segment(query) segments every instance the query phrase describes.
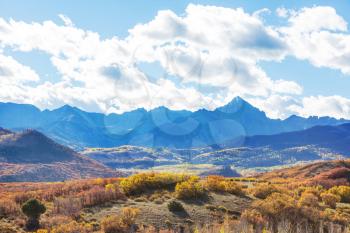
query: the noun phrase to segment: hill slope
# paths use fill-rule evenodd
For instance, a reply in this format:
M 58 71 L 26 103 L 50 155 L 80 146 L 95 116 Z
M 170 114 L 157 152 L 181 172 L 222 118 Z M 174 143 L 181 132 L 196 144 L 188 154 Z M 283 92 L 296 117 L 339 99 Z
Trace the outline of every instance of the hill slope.
M 316 185 L 320 184 L 324 186 L 345 185 L 350 185 L 350 160 L 335 160 L 331 161 L 326 161 L 313 163 L 305 165 L 294 166 L 294 167 L 276 170 L 258 175 L 258 177 L 267 180 L 272 181 L 276 179 L 289 179 L 302 181 Z
M 88 158 L 84 157 L 67 147 L 58 144 L 39 132 L 34 130 L 29 130 L 19 133 L 13 133 L 2 129 L 0 132 L 7 132 L 0 134 L 0 181 L 59 181 L 69 179 L 74 179 L 94 177 L 102 177 L 118 175 L 116 172 Z

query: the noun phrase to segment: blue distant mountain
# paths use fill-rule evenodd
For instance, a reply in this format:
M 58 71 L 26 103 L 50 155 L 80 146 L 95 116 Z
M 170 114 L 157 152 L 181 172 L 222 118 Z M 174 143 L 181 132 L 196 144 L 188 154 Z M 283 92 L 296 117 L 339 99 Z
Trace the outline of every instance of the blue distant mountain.
M 292 132 L 282 133 L 274 135 L 254 136 L 245 138 L 245 142 L 244 145 L 250 148 L 263 147 L 268 147 L 275 150 L 282 150 L 288 148 L 307 146 L 312 145 L 318 148 L 324 148 L 331 149 L 335 153 L 341 154 L 347 157 L 350 157 L 350 123 L 340 125 L 332 126 L 317 126 L 304 130 L 296 131 Z
M 174 111 L 162 106 L 149 111 L 139 109 L 121 114 L 106 114 L 86 112 L 78 108 L 67 105 L 54 110 L 47 110 L 41 111 L 33 105 L 9 103 L 0 103 L 0 126 L 13 130 L 19 130 L 30 128 L 38 130 L 64 144 L 75 148 L 90 147 L 113 147 L 123 145 L 129 145 L 155 147 L 188 148 L 227 144 L 231 146 L 242 146 L 244 137 L 258 135 L 269 135 L 306 129 L 320 125 L 337 125 L 350 122 L 349 120 L 326 117 L 313 117 L 305 118 L 297 116 L 292 116 L 284 120 L 269 119 L 267 115 L 238 96 L 229 103 L 212 111 L 202 109 L 194 112 L 188 111 Z

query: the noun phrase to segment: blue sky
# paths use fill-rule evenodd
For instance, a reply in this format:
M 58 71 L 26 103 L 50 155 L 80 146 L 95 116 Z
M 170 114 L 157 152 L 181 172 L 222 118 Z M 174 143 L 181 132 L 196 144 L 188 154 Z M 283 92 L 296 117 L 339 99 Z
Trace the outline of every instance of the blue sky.
M 65 52 L 63 47 L 57 54 L 53 49 L 31 44 L 29 49 L 20 48 L 24 42 L 11 42 L 11 38 L 5 42 L 0 39 L 3 48 L 4 62 L 10 62 L 9 56 L 22 66 L 2 68 L 20 74 L 26 72 L 23 66 L 28 67 L 32 70 L 27 81 L 14 81 L 8 89 L 3 82 L 0 88 L 17 91 L 22 98 L 16 98 L 9 94 L 0 96 L 1 101 L 32 103 L 42 108 L 54 108 L 67 103 L 90 111 L 113 112 L 129 111 L 138 107 L 152 108 L 161 105 L 176 109 L 184 108 L 194 110 L 203 107 L 212 109 L 227 102 L 236 95 L 241 95 L 266 112 L 270 117 L 284 118 L 292 114 L 303 115 L 327 115 L 350 118 L 350 74 L 347 70 L 350 63 L 348 30 L 331 24 L 338 21 L 344 23 L 350 23 L 350 1 L 325 1 L 192 1 L 79 1 L 17 1 L 0 1 L 0 16 L 9 26 L 10 18 L 17 22 L 24 22 L 28 28 L 34 23 L 43 24 L 44 21 L 50 21 L 59 27 L 70 27 L 63 22 L 62 15 L 70 20 L 74 29 L 98 33 L 100 42 L 111 40 L 114 36 L 121 45 L 128 37 L 136 41 L 142 40 L 155 46 L 153 39 L 149 41 L 142 33 L 148 33 L 155 28 L 142 28 L 131 35 L 129 30 L 134 28 L 136 24 L 145 25 L 155 19 L 160 10 L 172 11 L 163 17 L 166 23 L 169 17 L 184 19 L 190 15 L 186 10 L 190 4 L 197 6 L 215 6 L 224 9 L 233 9 L 232 17 L 239 12 L 236 8 L 242 8 L 244 13 L 252 17 L 256 12 L 266 8 L 270 12 L 262 11 L 259 15 L 259 22 L 250 30 L 258 30 L 247 35 L 256 36 L 248 50 L 249 54 L 259 53 L 255 60 L 253 55 L 246 56 L 246 50 L 241 50 L 242 44 L 247 38 L 240 39 L 228 48 L 235 54 L 234 59 L 226 54 L 222 64 L 233 60 L 238 71 L 232 79 L 225 77 L 231 75 L 230 70 L 226 71 L 216 77 L 202 77 L 198 87 L 198 80 L 193 80 L 183 66 L 182 60 L 171 59 L 172 67 L 165 67 L 162 58 L 144 57 L 148 54 L 137 55 L 138 70 L 120 70 L 120 64 L 125 64 L 123 59 L 113 61 L 107 69 L 118 69 L 118 82 L 114 80 L 110 96 L 103 98 L 97 92 L 103 92 L 103 87 L 109 87 L 104 78 L 99 79 L 98 75 L 91 75 L 89 82 L 80 77 L 88 73 L 79 65 L 71 68 L 71 72 L 66 71 L 68 64 L 58 66 L 53 60 L 60 60 Z M 301 47 L 292 48 L 293 52 L 278 51 L 261 44 L 260 35 L 273 44 L 279 39 L 289 47 L 293 47 L 295 43 L 303 43 L 300 34 L 296 35 L 296 31 L 291 22 L 303 13 L 314 20 L 312 14 L 322 18 L 336 18 L 331 22 L 320 22 L 320 27 L 314 23 L 312 31 L 307 31 L 314 37 L 310 44 L 323 59 L 319 60 L 311 51 L 306 55 Z M 204 66 L 210 75 L 216 70 L 210 68 L 219 66 L 211 61 L 212 55 L 223 52 L 209 49 L 204 44 L 198 45 L 196 41 L 189 41 L 181 37 L 187 43 L 196 45 L 179 58 L 192 60 L 199 58 L 193 50 L 199 50 L 201 60 L 209 50 L 208 64 Z M 337 38 L 339 34 L 344 37 L 339 44 L 345 44 L 343 49 L 329 48 L 335 57 L 323 57 L 321 45 L 327 47 L 330 39 L 322 36 L 326 32 L 330 32 L 332 37 Z M 131 79 L 133 83 L 127 86 L 134 93 L 132 100 L 124 99 L 129 94 L 120 94 L 113 96 L 112 92 L 119 92 Z M 201 17 L 208 9 L 194 7 L 192 17 Z M 26 96 L 19 91 L 27 88 L 38 94 L 34 96 Z M 223 85 L 212 85 L 213 82 L 221 83 L 222 79 L 228 81 L 233 88 L 227 88 Z M 233 27 L 245 27 L 245 22 L 232 20 Z M 281 17 L 276 13 L 276 9 L 285 9 L 287 15 Z M 83 70 L 79 77 L 74 77 L 73 70 Z M 45 93 L 47 88 L 55 88 L 55 94 Z M 144 83 L 145 77 L 140 77 L 140 81 L 132 75 L 145 75 L 148 80 Z M 95 85 L 102 85 L 101 89 L 90 92 Z M 149 100 L 146 104 L 140 102 L 146 95 Z M 212 39 L 211 27 L 205 33 Z M 79 95 L 89 95 L 87 99 L 78 99 Z M 160 43 L 168 43 L 173 38 L 169 37 Z M 145 91 L 144 96 L 137 96 L 141 89 Z M 288 91 L 282 93 L 278 90 L 281 86 Z M 334 107 L 327 112 L 323 110 L 330 105 Z M 312 10 L 326 5 L 328 9 Z M 236 31 L 232 31 L 233 40 L 236 41 Z M 103 62 L 94 58 L 91 64 Z M 168 91 L 165 93 L 160 92 L 157 87 Z M 334 65 L 329 62 L 340 58 Z M 337 42 L 333 41 L 330 45 L 336 47 Z M 260 76 L 259 80 L 253 80 L 255 75 Z M 264 28 L 258 29 L 260 21 Z M 186 99 L 187 104 L 178 104 Z M 319 106 L 311 111 L 310 106 Z M 306 12 L 301 9 L 310 9 L 310 13 Z M 282 27 L 289 27 L 286 33 Z M 57 89 L 65 90 L 60 94 Z M 223 38 L 224 42 L 232 38 Z M 261 35 L 263 29 L 267 34 Z M 231 17 L 228 12 L 228 23 Z M 223 20 L 219 18 L 218 25 Z M 106 68 L 98 66 L 99 70 Z M 66 95 L 72 98 L 62 98 Z M 194 25 L 185 25 L 190 28 Z M 288 42 L 290 36 L 293 40 Z

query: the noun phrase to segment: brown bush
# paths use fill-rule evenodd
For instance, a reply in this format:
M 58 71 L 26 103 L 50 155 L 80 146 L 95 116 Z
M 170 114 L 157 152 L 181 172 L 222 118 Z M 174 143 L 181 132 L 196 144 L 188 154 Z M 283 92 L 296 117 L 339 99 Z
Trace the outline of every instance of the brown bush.
M 53 213 L 61 215 L 69 216 L 73 218 L 77 218 L 79 215 L 82 208 L 82 202 L 80 198 L 74 198 L 71 197 L 67 198 L 57 198 L 54 200 L 54 204 Z
M 273 193 L 278 192 L 280 192 L 278 188 L 274 185 L 266 183 L 260 183 L 249 189 L 248 190 L 249 193 L 258 198 L 263 199 L 267 198 L 267 197 Z
M 0 232 L 3 233 L 17 233 L 17 231 L 13 226 L 6 224 L 0 223 Z
M 51 229 L 50 233 L 91 233 L 93 232 L 93 228 L 91 225 L 87 224 L 82 224 L 75 221 L 71 221 L 71 222 L 65 224 L 59 225 Z
M 298 202 L 298 206 L 301 207 L 305 206 L 309 207 L 313 207 L 315 208 L 319 207 L 318 198 L 315 194 L 307 192 L 303 192 Z
M 225 184 L 224 186 L 225 178 L 223 176 L 211 175 L 212 176 L 208 176 L 205 181 L 205 186 L 209 191 L 218 192 L 224 192 L 225 190 Z
M 330 189 L 329 188 L 329 192 L 334 194 L 340 196 L 341 200 L 341 202 L 346 203 L 350 203 L 350 186 L 335 186 Z
M 251 224 L 256 227 L 257 226 L 262 226 L 266 224 L 266 220 L 260 212 L 254 209 L 249 209 L 251 210 L 244 210 L 241 216 L 241 219 L 246 221 L 250 224 Z
M 225 192 L 236 195 L 239 195 L 240 196 L 245 194 L 243 190 L 242 184 L 241 186 L 239 183 L 232 181 L 226 181 L 224 182 Z
M 213 176 L 208 176 L 204 184 L 207 190 L 215 192 L 225 192 L 237 195 L 241 195 L 244 194 L 243 189 L 243 188 L 241 185 L 234 181 L 229 179 L 225 179 L 223 176 L 211 175 Z
M 35 198 L 37 198 L 37 195 L 33 192 L 21 192 L 23 193 L 18 193 L 14 195 L 14 198 L 15 202 L 21 205 L 30 199 Z
M 136 219 L 136 218 L 139 213 L 139 209 L 126 207 L 122 209 L 122 211 L 121 215 L 115 215 L 107 216 L 101 220 L 101 227 L 103 232 L 106 233 L 117 233 L 115 232 L 122 233 L 128 233 L 134 226 Z
M 50 216 L 44 216 L 41 220 L 41 226 L 46 229 L 50 229 L 56 227 L 56 226 L 65 224 L 70 222 L 73 220 L 70 217 L 62 215 L 52 215 Z
M 297 191 L 299 198 L 302 194 L 306 193 L 310 193 L 314 195 L 320 200 L 321 200 L 320 194 L 324 191 L 324 188 L 323 187 L 318 185 L 319 186 L 302 186 L 297 189 Z
M 80 194 L 80 196 L 82 200 L 82 204 L 84 207 L 88 207 L 97 205 L 105 203 L 113 200 L 117 200 L 124 199 L 124 195 L 116 188 L 110 188 L 110 186 L 106 187 L 105 187 L 96 186 L 91 189 Z
M 0 202 L 0 218 L 3 217 L 5 217 L 16 216 L 20 214 L 20 209 L 19 205 L 16 204 L 13 200 L 9 199 L 1 199 Z
M 327 205 L 332 208 L 336 208 L 336 203 L 341 201 L 341 197 L 332 193 L 328 192 L 325 192 L 321 194 L 322 201 Z
M 140 211 L 138 208 L 134 208 L 126 207 L 122 209 L 121 219 L 124 224 L 128 226 L 133 226 L 131 225 L 135 224 L 136 218 L 138 215 Z
M 101 227 L 103 232 L 106 233 L 113 233 L 118 232 L 123 233 L 128 231 L 128 228 L 123 223 L 120 216 L 116 215 L 111 215 L 113 216 L 107 216 L 101 220 Z

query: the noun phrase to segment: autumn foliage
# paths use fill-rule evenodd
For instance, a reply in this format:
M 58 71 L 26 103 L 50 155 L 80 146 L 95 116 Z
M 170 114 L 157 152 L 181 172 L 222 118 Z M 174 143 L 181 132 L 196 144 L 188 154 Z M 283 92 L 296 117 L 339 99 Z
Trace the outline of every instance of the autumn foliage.
M 251 178 L 238 179 L 215 176 L 201 177 L 185 174 L 163 173 L 150 172 L 137 174 L 124 178 L 95 179 L 49 183 L 22 183 L 0 184 L 0 218 L 4 218 L 21 229 L 25 229 L 25 217 L 21 211 L 21 206 L 34 199 L 46 206 L 47 210 L 43 215 L 41 210 L 40 229 L 36 233 L 83 233 L 102 232 L 106 233 L 119 232 L 157 232 L 144 228 L 137 219 L 142 215 L 137 205 L 141 202 L 152 202 L 174 215 L 187 215 L 193 209 L 186 205 L 195 204 L 197 209 L 201 207 L 209 210 L 218 218 L 218 222 L 207 222 L 211 226 L 196 227 L 190 219 L 186 220 L 192 232 L 270 232 L 302 232 L 302 228 L 314 232 L 322 228 L 326 232 L 345 232 L 350 221 L 350 208 L 346 209 L 350 200 L 350 187 L 344 185 L 334 186 L 316 184 L 287 178 L 281 178 L 270 182 Z M 239 214 L 227 206 L 216 205 L 212 201 L 214 196 L 231 197 L 242 200 L 248 200 L 252 203 Z M 103 208 L 111 208 L 115 211 L 91 222 L 83 215 L 92 210 L 98 211 Z M 130 200 L 136 207 L 124 206 L 126 200 Z M 160 232 L 178 232 L 181 230 L 169 229 Z M 169 220 L 169 226 L 175 225 Z

